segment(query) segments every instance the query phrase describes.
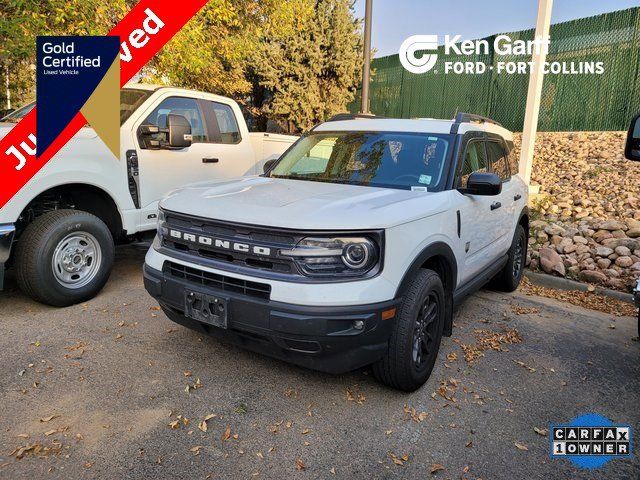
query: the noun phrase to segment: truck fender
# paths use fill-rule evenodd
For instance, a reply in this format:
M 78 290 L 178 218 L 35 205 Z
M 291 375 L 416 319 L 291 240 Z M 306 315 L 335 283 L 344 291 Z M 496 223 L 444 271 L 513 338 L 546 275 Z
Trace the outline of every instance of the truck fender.
M 444 285 L 447 305 L 446 303 L 444 334 L 446 337 L 451 335 L 453 320 L 453 293 L 456 287 L 458 275 L 457 270 L 457 262 L 454 254 L 450 246 L 443 242 L 438 241 L 431 244 L 424 248 L 416 257 L 410 265 L 403 277 L 396 292 L 396 298 L 403 296 L 410 283 L 420 269 L 426 266 L 436 269 L 440 275 Z

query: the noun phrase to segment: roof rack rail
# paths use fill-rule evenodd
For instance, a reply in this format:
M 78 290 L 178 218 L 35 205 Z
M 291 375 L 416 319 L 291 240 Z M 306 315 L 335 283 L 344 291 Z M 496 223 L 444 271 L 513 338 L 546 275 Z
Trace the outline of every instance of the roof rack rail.
M 455 123 L 477 122 L 480 123 L 489 123 L 494 124 L 498 126 L 502 126 L 500 123 L 492 119 L 485 117 L 479 115 L 461 112 L 458 112 L 455 117 Z
M 380 117 L 373 114 L 366 114 L 360 113 L 356 114 L 348 113 L 339 113 L 328 119 L 327 122 L 339 121 L 352 120 L 360 118 L 363 119 L 368 119 L 377 118 L 375 119 L 386 118 L 384 117 Z

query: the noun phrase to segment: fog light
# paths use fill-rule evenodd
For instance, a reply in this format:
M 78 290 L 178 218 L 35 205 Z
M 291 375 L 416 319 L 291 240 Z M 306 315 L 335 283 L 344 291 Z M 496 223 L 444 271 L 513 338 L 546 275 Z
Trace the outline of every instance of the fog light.
M 364 321 L 362 320 L 357 320 L 353 322 L 353 328 L 357 330 L 362 330 L 364 327 Z

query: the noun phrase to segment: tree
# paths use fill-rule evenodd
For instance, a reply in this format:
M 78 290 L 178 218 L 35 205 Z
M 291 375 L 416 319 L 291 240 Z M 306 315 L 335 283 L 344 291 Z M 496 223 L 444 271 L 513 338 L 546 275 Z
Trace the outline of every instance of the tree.
M 292 123 L 296 130 L 304 130 L 334 114 L 346 110 L 346 106 L 354 97 L 360 79 L 362 43 L 359 20 L 353 18 L 351 0 L 300 0 L 300 10 L 310 12 L 299 17 L 295 30 L 280 36 L 266 36 L 261 43 L 261 47 L 254 57 L 254 64 L 250 71 L 253 81 L 253 106 L 265 116 L 276 118 Z

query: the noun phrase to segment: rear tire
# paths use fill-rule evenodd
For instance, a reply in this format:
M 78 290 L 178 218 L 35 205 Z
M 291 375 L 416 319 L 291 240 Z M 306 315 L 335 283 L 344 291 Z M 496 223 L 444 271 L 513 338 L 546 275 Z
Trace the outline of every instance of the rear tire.
M 496 289 L 507 292 L 514 292 L 518 287 L 523 275 L 526 261 L 527 249 L 527 235 L 521 224 L 517 225 L 511 247 L 508 253 L 508 261 L 502 270 L 496 275 L 491 283 Z
M 16 246 L 16 275 L 18 284 L 24 293 L 39 302 L 58 307 L 68 306 L 93 298 L 103 287 L 109 278 L 114 258 L 114 242 L 108 227 L 98 218 L 86 212 L 74 210 L 55 210 L 47 213 L 35 219 L 23 232 Z
M 431 270 L 420 270 L 410 285 L 396 317 L 387 352 L 383 358 L 373 365 L 373 373 L 380 382 L 393 388 L 409 392 L 418 389 L 427 381 L 433 369 L 437 356 L 442 336 L 445 321 L 446 301 L 442 282 L 437 273 Z

